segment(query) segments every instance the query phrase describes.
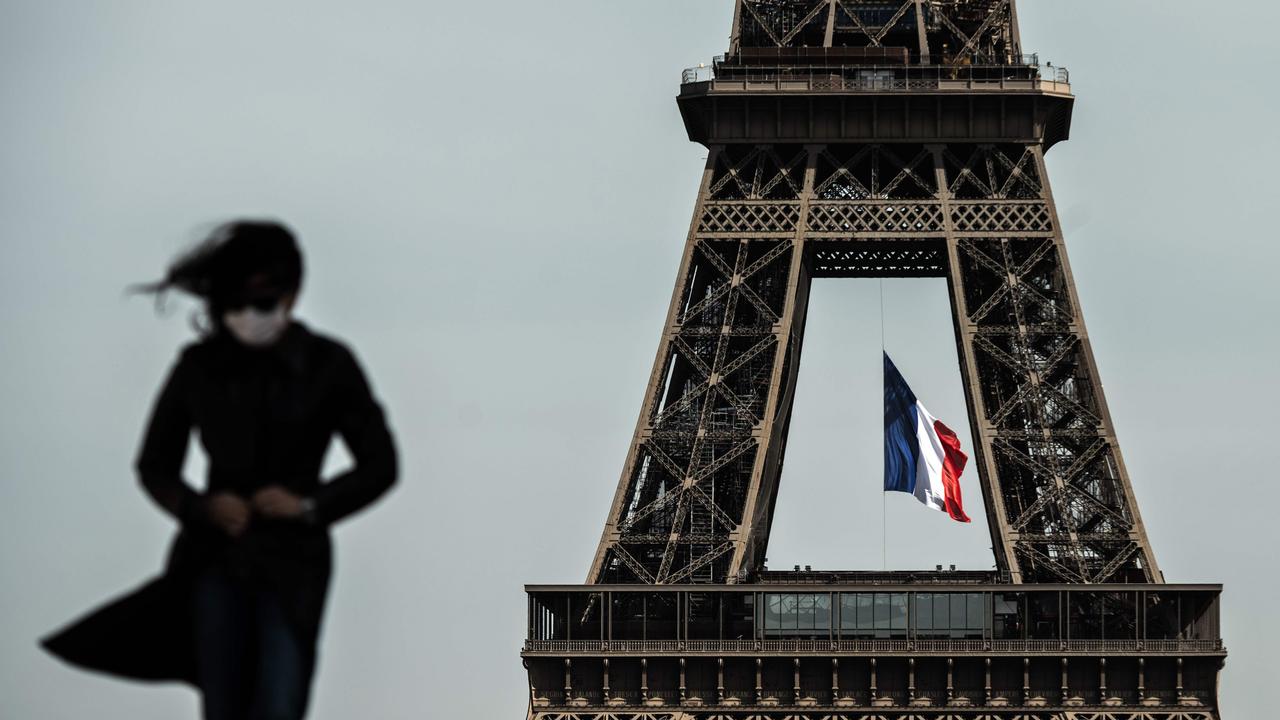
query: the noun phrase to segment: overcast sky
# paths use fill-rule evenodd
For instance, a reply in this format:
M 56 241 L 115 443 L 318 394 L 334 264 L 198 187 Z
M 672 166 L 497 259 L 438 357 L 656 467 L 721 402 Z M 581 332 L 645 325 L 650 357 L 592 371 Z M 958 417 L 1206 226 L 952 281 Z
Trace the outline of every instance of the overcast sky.
M 134 686 L 74 671 L 36 651 L 37 636 L 158 572 L 173 527 L 139 492 L 129 468 L 152 397 L 177 348 L 191 337 L 186 303 L 157 318 L 145 300 L 122 296 L 125 284 L 155 278 L 202 224 L 242 215 L 281 217 L 300 232 L 310 268 L 299 314 L 314 327 L 352 342 L 386 405 L 404 455 L 402 484 L 385 502 L 337 530 L 339 552 L 312 718 L 523 718 L 527 696 L 520 660 L 526 582 L 581 582 L 587 571 L 623 461 L 677 270 L 705 150 L 686 141 L 674 101 L 680 70 L 726 49 L 731 0 L 415 2 L 306 0 L 3 0 L 0 38 L 0 716 L 25 720 L 193 718 L 196 697 L 186 688 Z M 1226 582 L 1224 632 L 1231 654 L 1222 684 L 1226 717 L 1260 718 L 1277 670 L 1275 467 L 1280 246 L 1276 236 L 1276 4 L 1255 0 L 1222 4 L 1166 0 L 1025 0 L 1020 5 L 1025 49 L 1071 69 L 1078 100 L 1072 138 L 1047 156 L 1076 279 L 1128 467 L 1157 557 L 1169 581 Z M 880 568 L 882 520 L 887 515 L 890 567 L 992 566 L 975 473 L 963 478 L 974 526 L 960 526 L 897 495 L 881 511 L 878 281 L 825 280 L 815 286 L 794 423 L 769 556 L 771 567 Z M 884 282 L 887 347 L 933 414 L 960 430 L 966 425 L 944 282 L 895 280 Z

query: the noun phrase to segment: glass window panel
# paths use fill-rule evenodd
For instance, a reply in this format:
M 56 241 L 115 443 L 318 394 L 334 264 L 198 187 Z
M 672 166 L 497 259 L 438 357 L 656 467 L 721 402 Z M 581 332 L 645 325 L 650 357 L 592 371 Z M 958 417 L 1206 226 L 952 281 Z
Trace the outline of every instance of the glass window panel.
M 891 629 L 898 630 L 905 630 L 907 627 L 907 596 L 903 593 L 895 593 L 890 597 L 891 612 L 890 625 Z
M 967 599 L 967 627 L 971 630 L 975 629 L 980 630 L 984 629 L 986 625 L 985 596 L 980 593 L 969 593 Z
M 869 630 L 874 629 L 873 610 L 873 595 L 869 593 L 857 593 L 858 615 L 858 628 L 864 630 Z
M 855 629 L 857 626 L 857 613 L 856 594 L 844 593 L 840 595 L 840 627 L 843 629 Z
M 678 612 L 677 595 L 673 593 L 649 593 L 646 598 L 646 616 L 645 639 L 655 640 L 672 639 L 677 638 L 677 626 Z
M 574 593 L 569 596 L 570 602 L 568 619 L 571 625 L 569 632 L 571 638 L 577 640 L 599 639 L 602 635 L 604 610 L 602 593 Z
M 1137 630 L 1137 617 L 1136 594 L 1131 592 L 1123 593 L 1109 593 L 1103 596 L 1103 635 L 1105 639 L 1118 640 L 1132 640 L 1136 638 Z
M 775 594 L 766 595 L 766 604 L 764 616 L 764 625 L 766 630 L 776 630 L 781 628 L 782 596 Z
M 709 593 L 688 593 L 684 596 L 686 619 L 686 629 L 687 637 L 692 640 L 698 640 L 719 639 L 721 630 L 720 625 L 722 594 Z
M 747 639 L 753 637 L 754 597 L 752 593 L 728 593 L 723 599 L 723 609 L 725 625 L 725 639 Z
M 950 606 L 949 595 L 941 594 L 934 594 L 934 626 L 935 630 L 946 630 L 950 625 Z
M 1193 640 L 1218 639 L 1219 633 L 1217 629 L 1218 622 L 1214 607 L 1214 601 L 1216 596 L 1212 593 L 1200 592 L 1187 592 L 1181 594 L 1180 607 L 1180 623 L 1183 639 Z
M 1018 603 L 1019 597 L 1013 594 L 1001 594 L 994 597 L 994 611 L 996 615 L 1002 615 L 1017 614 L 1019 611 Z
M 1178 635 L 1178 597 L 1174 593 L 1146 592 L 1145 638 L 1149 639 L 1176 639 Z
M 1021 594 L 1007 593 L 994 595 L 994 619 L 993 636 L 997 639 L 1021 639 L 1023 635 L 1022 598 Z
M 965 603 L 966 596 L 963 594 L 954 594 L 950 596 L 950 622 L 949 627 L 952 629 L 961 629 L 967 627 L 967 619 Z
M 916 628 L 920 630 L 933 630 L 933 595 L 930 593 L 920 593 L 915 596 L 915 613 L 914 613 Z
M 885 593 L 876 593 L 874 597 L 875 608 L 874 621 L 874 627 L 878 630 L 886 630 L 890 628 L 891 612 L 890 599 L 890 595 Z
M 643 593 L 633 592 L 614 592 L 613 596 L 612 619 L 612 638 L 620 640 L 637 640 L 644 639 L 644 628 L 645 622 L 644 611 L 645 599 Z
M 1060 635 L 1060 623 L 1059 592 L 1033 592 L 1028 595 L 1029 616 L 1028 621 L 1028 631 L 1031 639 L 1058 639 Z
M 810 594 L 797 595 L 797 628 L 801 630 L 813 630 L 816 624 L 815 611 L 815 596 Z
M 831 596 L 827 594 L 823 594 L 814 596 L 814 612 L 815 620 L 814 629 L 825 633 L 832 627 L 831 616 Z
M 1068 637 L 1072 639 L 1102 639 L 1102 603 L 1100 593 L 1089 591 L 1070 591 L 1068 595 Z

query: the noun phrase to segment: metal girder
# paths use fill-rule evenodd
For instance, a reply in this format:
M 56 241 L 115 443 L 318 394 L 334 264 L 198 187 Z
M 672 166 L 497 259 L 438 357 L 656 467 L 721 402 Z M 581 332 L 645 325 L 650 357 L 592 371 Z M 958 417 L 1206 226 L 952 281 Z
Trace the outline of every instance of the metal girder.
M 825 10 L 829 10 L 829 0 L 806 0 L 786 2 L 778 2 L 774 0 L 742 0 L 742 6 L 776 47 L 786 47 Z M 777 17 L 765 17 L 771 9 Z M 762 7 L 768 9 L 764 12 L 760 11 Z M 780 20 L 784 27 L 778 27 Z
M 1015 3 L 1009 0 L 738 0 L 735 7 L 730 54 L 736 54 L 744 48 L 784 48 L 801 46 L 882 48 L 892 32 L 901 30 L 896 42 L 904 43 L 908 40 L 919 61 L 928 64 L 935 52 L 946 51 L 945 63 L 958 65 L 1018 56 L 1020 52 Z M 906 29 L 908 19 L 914 26 L 914 31 Z
M 940 141 L 943 113 L 955 112 L 952 124 L 974 125 L 974 105 L 934 105 L 922 139 L 807 144 L 802 132 L 789 144 L 775 142 L 781 127 L 815 127 L 804 103 L 776 104 L 774 135 L 711 146 L 667 321 L 631 447 L 590 576 L 592 582 L 734 582 L 760 569 L 785 450 L 810 284 L 814 277 L 947 277 L 981 484 L 998 567 L 1015 582 L 1159 581 L 1160 577 L 1134 501 L 1095 369 L 1043 163 L 1044 145 L 1021 134 L 993 142 Z M 950 63 L 1017 49 L 1012 0 L 739 0 L 731 52 L 765 37 L 763 46 L 787 47 L 825 18 L 825 42 L 831 45 L 834 25 L 848 20 L 872 47 L 906 35 L 906 18 L 915 18 L 920 56 L 945 48 Z M 797 122 L 782 123 L 783 107 L 793 107 Z M 876 98 L 849 98 L 874 111 Z
M 856 7 L 857 3 L 850 0 L 835 0 L 836 4 L 845 11 L 847 17 L 851 19 L 859 32 L 866 36 L 871 47 L 879 47 L 881 42 L 890 30 L 897 26 L 909 11 L 916 9 L 918 3 L 914 0 L 904 0 L 890 19 L 881 26 L 874 28 L 869 27 L 862 22 Z
M 1068 135 L 1071 97 L 1063 79 L 1041 82 L 1037 60 L 1021 58 L 1014 0 L 737 0 L 729 59 L 717 62 L 715 79 L 682 87 L 681 108 L 690 135 L 709 150 L 664 329 L 613 503 L 585 587 L 531 590 L 529 602 L 529 720 L 1218 720 L 1216 681 L 1225 653 L 1217 635 L 1219 591 L 1191 593 L 1196 640 L 1183 639 L 1184 596 L 1169 596 L 1148 541 L 1098 376 L 1044 163 L 1045 150 Z M 973 441 L 971 453 L 990 529 L 996 571 L 950 575 L 953 586 L 908 573 L 768 572 L 763 567 L 783 467 L 812 279 L 838 277 L 945 277 Z M 872 640 L 861 625 L 849 637 L 843 578 L 862 608 L 864 588 L 901 597 L 907 620 L 899 636 Z M 918 609 L 921 596 L 983 594 L 984 631 L 943 640 Z M 769 608 L 789 597 L 813 610 L 814 622 L 770 623 Z M 731 602 L 705 586 L 742 583 Z M 1034 599 L 1047 587 L 1065 586 L 1055 604 Z M 826 635 L 815 625 L 822 595 L 827 595 Z M 1143 608 L 1143 614 L 1113 615 L 1111 608 Z
M 987 3 L 983 11 L 985 15 L 980 26 L 970 34 L 961 29 L 957 23 L 945 9 L 937 14 L 942 24 L 954 33 L 956 38 L 963 41 L 963 47 L 950 59 L 953 64 L 959 63 L 982 54 L 979 44 L 993 34 L 1003 34 L 1011 32 L 1010 0 L 995 0 Z M 966 3 L 956 3 L 955 7 L 964 7 Z M 968 3 L 969 7 L 978 3 Z
M 786 434 L 809 283 L 814 275 L 942 275 L 949 278 L 975 447 L 999 567 L 1015 581 L 1101 582 L 1118 579 L 1156 581 L 1160 577 L 1132 498 L 1096 377 L 1037 145 L 980 145 L 934 146 L 755 146 L 714 148 L 709 160 L 667 328 L 632 451 L 591 576 L 593 581 L 670 583 L 687 581 L 732 582 L 756 570 L 766 545 Z

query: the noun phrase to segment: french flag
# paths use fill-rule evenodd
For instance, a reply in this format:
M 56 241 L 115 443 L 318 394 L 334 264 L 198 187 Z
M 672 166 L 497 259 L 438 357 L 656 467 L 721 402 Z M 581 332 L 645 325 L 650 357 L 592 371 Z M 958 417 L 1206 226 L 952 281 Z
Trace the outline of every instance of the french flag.
M 970 519 L 964 512 L 959 481 L 968 459 L 961 448 L 959 439 L 951 429 L 933 417 L 919 401 L 887 354 L 884 358 L 885 423 L 885 491 L 897 491 L 911 494 L 928 507 L 945 512 L 956 521 L 968 523 Z

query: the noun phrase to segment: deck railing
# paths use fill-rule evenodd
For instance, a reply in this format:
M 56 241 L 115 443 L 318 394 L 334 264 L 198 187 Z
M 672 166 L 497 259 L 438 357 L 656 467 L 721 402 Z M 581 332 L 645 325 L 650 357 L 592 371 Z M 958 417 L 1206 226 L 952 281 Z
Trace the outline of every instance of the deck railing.
M 765 90 L 807 92 L 855 92 L 1023 90 L 1032 89 L 1069 90 L 1070 74 L 1066 68 L 1050 65 L 890 65 L 774 66 L 740 65 L 718 62 L 683 70 L 681 82 L 684 86 L 709 82 L 711 90 Z
M 835 693 L 827 689 L 802 689 L 799 695 L 791 688 L 745 689 L 724 689 L 722 701 L 720 691 L 686 691 L 682 701 L 680 690 L 646 689 L 611 690 L 607 702 L 600 691 L 575 691 L 570 697 L 560 690 L 537 691 L 534 702 L 539 707 L 653 706 L 657 707 L 728 706 L 754 707 L 767 705 L 808 706 L 849 706 L 866 708 L 880 705 L 904 708 L 914 706 L 946 707 L 965 706 L 979 708 L 988 706 L 986 691 L 974 690 L 916 689 L 877 689 L 874 694 L 867 690 L 841 690 Z M 1070 707 L 1127 707 L 1146 706 L 1167 707 L 1190 706 L 1210 707 L 1214 701 L 1214 692 L 1206 690 L 1149 690 L 1141 694 L 1135 691 L 1109 691 L 1104 695 L 1099 690 L 1067 688 L 1065 696 L 1060 688 L 1030 690 L 1023 699 L 1015 692 L 1014 705 L 1038 699 L 1041 704 Z
M 776 639 L 772 640 L 618 640 L 610 641 L 588 640 L 526 640 L 524 647 L 525 652 L 560 654 L 654 653 L 658 654 L 759 652 L 768 653 L 985 653 L 1213 653 L 1225 651 L 1220 640 L 931 640 L 883 639 L 837 640 Z

